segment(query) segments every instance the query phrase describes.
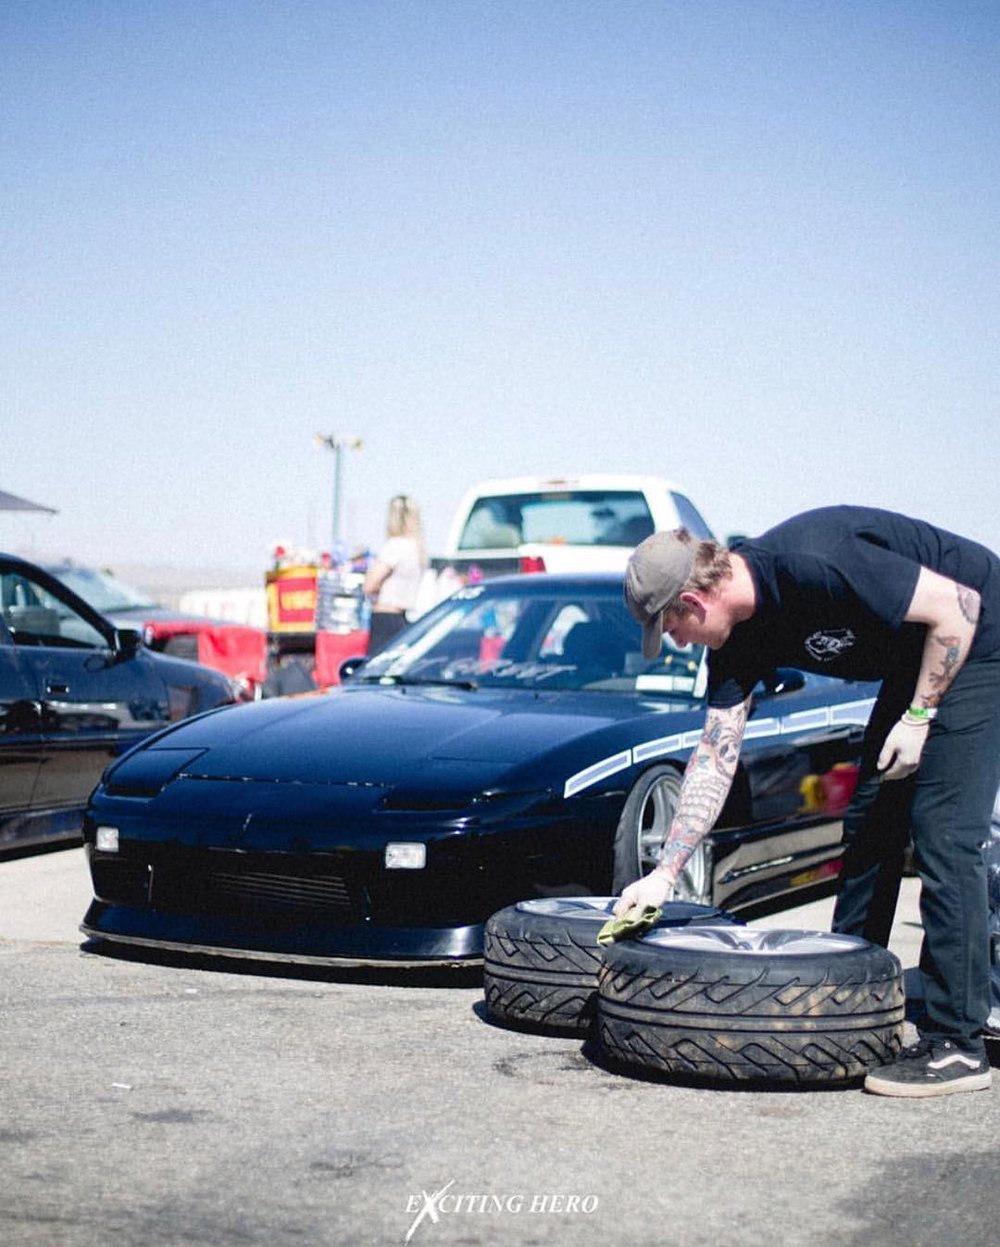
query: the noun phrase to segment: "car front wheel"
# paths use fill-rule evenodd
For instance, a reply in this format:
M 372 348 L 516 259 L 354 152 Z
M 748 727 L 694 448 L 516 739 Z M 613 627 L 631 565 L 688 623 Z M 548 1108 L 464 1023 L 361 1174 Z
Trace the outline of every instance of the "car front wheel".
M 625 887 L 650 871 L 656 864 L 657 856 L 675 815 L 682 781 L 682 773 L 672 765 L 650 767 L 636 782 L 629 794 L 622 811 L 616 833 L 614 847 L 612 890 L 617 894 Z M 712 858 L 711 841 L 706 837 L 698 846 L 685 865 L 675 890 L 674 899 L 695 904 L 709 905 L 713 904 Z

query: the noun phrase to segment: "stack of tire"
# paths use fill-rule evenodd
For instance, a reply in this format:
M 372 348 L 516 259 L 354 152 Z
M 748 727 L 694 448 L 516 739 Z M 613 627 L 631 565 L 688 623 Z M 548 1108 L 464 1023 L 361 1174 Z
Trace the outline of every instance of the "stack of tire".
M 543 1033 L 579 1035 L 595 1043 L 603 1063 L 622 1073 L 704 1083 L 827 1084 L 857 1080 L 871 1069 L 894 1060 L 901 1047 L 904 1000 L 902 967 L 894 955 L 861 939 L 829 933 L 750 928 L 714 907 L 677 902 L 665 904 L 660 921 L 643 936 L 600 947 L 595 937 L 611 914 L 616 898 L 584 897 L 520 902 L 492 916 L 486 927 L 484 970 L 485 1003 L 490 1018 L 501 1025 Z

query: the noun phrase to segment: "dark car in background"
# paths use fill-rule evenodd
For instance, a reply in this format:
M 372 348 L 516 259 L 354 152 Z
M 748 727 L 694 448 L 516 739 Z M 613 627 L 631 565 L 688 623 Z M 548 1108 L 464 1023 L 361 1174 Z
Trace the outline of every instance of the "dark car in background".
M 84 807 L 106 765 L 150 733 L 190 715 L 232 703 L 236 698 L 231 680 L 199 665 L 150 652 L 137 630 L 117 627 L 45 570 L 21 559 L 0 553 L 0 850 L 61 840 L 78 841 Z
M 413 624 L 379 655 L 345 664 L 343 684 L 328 692 L 241 706 L 163 731 L 107 771 L 88 808 L 84 832 L 95 894 L 82 928 L 94 938 L 184 951 L 335 964 L 454 964 L 481 958 L 484 924 L 492 913 L 517 900 L 549 896 L 609 895 L 649 868 L 673 813 L 684 763 L 700 735 L 704 714 L 702 655 L 664 646 L 655 662 L 642 659 L 639 630 L 623 606 L 620 574 L 541 575 L 500 578 L 461 589 Z M 876 689 L 782 669 L 757 690 L 736 782 L 718 825 L 689 864 L 680 892 L 687 899 L 741 909 L 832 881 L 839 868 L 842 814 L 856 779 L 856 759 Z

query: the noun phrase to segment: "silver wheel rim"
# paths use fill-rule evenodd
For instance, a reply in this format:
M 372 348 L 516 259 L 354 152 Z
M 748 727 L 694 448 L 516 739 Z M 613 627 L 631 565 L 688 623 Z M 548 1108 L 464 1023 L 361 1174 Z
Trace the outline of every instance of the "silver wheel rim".
M 829 956 L 854 952 L 870 946 L 861 938 L 835 933 L 815 931 L 703 925 L 673 929 L 656 929 L 646 934 L 641 942 L 645 945 L 651 944 L 666 948 L 677 948 L 706 953 L 732 951 L 765 957 L 818 955 Z
M 636 829 L 640 870 L 645 875 L 656 863 L 658 853 L 671 824 L 675 807 L 676 785 L 672 781 L 673 777 L 661 776 L 653 782 L 643 801 L 638 817 Z
M 710 868 L 711 870 L 709 846 L 703 841 L 687 861 L 675 889 L 675 899 L 707 904 L 711 897 Z
M 588 919 L 603 923 L 611 916 L 613 907 L 617 901 L 617 897 L 595 897 L 586 896 L 575 898 L 541 898 L 516 902 L 516 908 L 519 912 L 551 917 Z
M 675 777 L 661 776 L 653 782 L 642 804 L 636 829 L 640 875 L 645 875 L 656 865 L 660 848 L 669 830 L 675 810 L 677 790 Z M 710 872 L 710 857 L 708 845 L 702 841 L 685 865 L 674 892 L 675 899 L 696 903 L 709 903 L 711 899 Z

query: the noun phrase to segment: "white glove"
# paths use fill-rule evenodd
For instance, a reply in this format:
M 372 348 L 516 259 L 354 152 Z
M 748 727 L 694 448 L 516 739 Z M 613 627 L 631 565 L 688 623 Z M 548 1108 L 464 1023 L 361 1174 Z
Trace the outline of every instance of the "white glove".
M 627 886 L 613 909 L 614 916 L 619 917 L 626 913 L 635 906 L 643 907 L 648 905 L 659 908 L 674 895 L 674 883 L 665 872 L 655 869 L 643 878 Z
M 913 773 L 918 769 L 923 748 L 927 738 L 930 721 L 915 722 L 903 716 L 893 727 L 886 738 L 878 759 L 877 768 L 882 774 L 883 779 L 894 780 L 903 778 Z

